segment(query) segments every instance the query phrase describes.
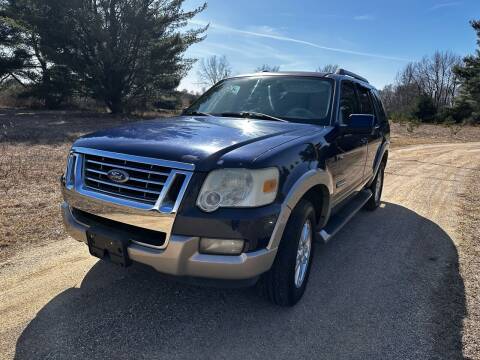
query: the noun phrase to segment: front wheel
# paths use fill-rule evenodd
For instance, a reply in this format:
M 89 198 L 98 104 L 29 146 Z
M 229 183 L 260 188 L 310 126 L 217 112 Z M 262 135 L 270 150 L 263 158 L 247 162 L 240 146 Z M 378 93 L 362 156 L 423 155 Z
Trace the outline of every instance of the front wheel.
M 365 207 L 368 210 L 372 211 L 376 209 L 380 206 L 381 201 L 381 197 L 383 189 L 384 178 L 385 164 L 386 163 L 382 162 L 377 172 L 377 174 L 373 182 L 370 187 L 370 189 L 372 192 L 372 196 L 366 204 Z
M 267 273 L 262 276 L 259 285 L 261 291 L 272 303 L 282 306 L 293 306 L 300 300 L 304 293 L 308 281 L 312 260 L 316 225 L 314 209 L 310 202 L 303 200 L 294 208 L 284 232 L 278 251 L 276 258 L 272 267 Z

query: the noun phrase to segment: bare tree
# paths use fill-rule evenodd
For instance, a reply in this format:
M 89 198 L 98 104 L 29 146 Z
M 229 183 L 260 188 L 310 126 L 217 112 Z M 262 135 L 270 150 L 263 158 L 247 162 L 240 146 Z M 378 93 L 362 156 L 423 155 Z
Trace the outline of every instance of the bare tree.
M 318 67 L 316 71 L 318 72 L 325 73 L 334 73 L 339 69 L 339 65 L 337 64 L 326 64 L 326 65 Z
M 280 70 L 280 66 L 274 66 L 267 64 L 263 64 L 255 69 L 255 72 L 279 72 Z
M 221 80 L 230 76 L 232 73 L 231 67 L 226 57 L 227 56 L 217 56 L 215 55 L 208 58 L 201 59 L 198 70 L 197 75 L 199 79 L 199 84 L 207 86 L 212 86 Z
M 459 89 L 459 81 L 453 70 L 455 66 L 461 64 L 461 58 L 451 52 L 443 52 L 437 51 L 431 56 L 426 56 L 419 61 L 409 63 L 398 73 L 395 84 L 386 86 L 381 92 L 385 105 L 389 111 L 401 113 L 406 113 L 410 111 L 417 100 L 421 97 L 426 97 L 431 98 L 434 106 L 438 111 L 452 106 Z
M 395 84 L 390 84 L 385 86 L 380 92 L 384 106 L 389 113 L 397 113 L 410 114 L 415 106 L 417 99 L 422 96 L 417 86 L 412 83 L 397 83 Z
M 440 109 L 451 106 L 458 91 L 459 83 L 458 79 L 453 70 L 455 66 L 461 64 L 461 58 L 457 55 L 450 52 L 441 52 L 437 51 L 432 56 L 423 58 L 421 61 L 409 63 L 399 75 L 397 79 L 397 85 L 403 86 L 410 85 L 415 87 L 417 94 L 431 97 L 437 109 Z

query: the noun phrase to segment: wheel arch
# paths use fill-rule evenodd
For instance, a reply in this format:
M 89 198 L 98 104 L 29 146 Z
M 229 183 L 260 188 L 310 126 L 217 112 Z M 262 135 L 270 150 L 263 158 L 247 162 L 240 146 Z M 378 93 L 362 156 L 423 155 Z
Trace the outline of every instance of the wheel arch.
M 281 239 L 286 225 L 292 211 L 299 202 L 303 199 L 308 199 L 315 208 L 318 224 L 322 226 L 327 221 L 330 214 L 330 208 L 331 196 L 333 193 L 333 182 L 331 174 L 327 171 L 322 169 L 315 169 L 307 172 L 298 179 L 291 188 L 286 197 L 282 205 L 281 210 L 267 248 L 272 249 L 277 248 Z
M 388 160 L 389 150 L 389 144 L 391 144 L 387 141 L 385 141 L 380 148 L 377 153 L 374 164 L 373 171 L 373 175 L 369 182 L 368 182 L 366 186 L 370 186 L 373 182 L 380 166 L 382 163 L 386 164 Z
M 327 187 L 323 184 L 319 184 L 311 188 L 304 194 L 300 200 L 305 199 L 309 201 L 312 205 L 314 207 L 317 224 L 317 228 L 321 228 L 324 227 L 328 220 L 330 212 L 330 195 Z

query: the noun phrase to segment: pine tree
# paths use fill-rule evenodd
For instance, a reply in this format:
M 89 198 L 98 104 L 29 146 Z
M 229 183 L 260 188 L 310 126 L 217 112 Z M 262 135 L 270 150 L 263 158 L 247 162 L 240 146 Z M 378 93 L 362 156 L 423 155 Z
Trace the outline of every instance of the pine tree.
M 30 60 L 30 56 L 27 50 L 21 46 L 22 42 L 21 34 L 16 23 L 6 18 L 0 7 L 0 81 L 10 76 L 16 71 L 25 67 Z
M 477 35 L 477 43 L 478 47 L 474 55 L 467 56 L 463 59 L 464 65 L 455 68 L 455 72 L 459 78 L 461 83 L 461 95 L 457 105 L 463 108 L 467 106 L 471 108 L 471 118 L 480 123 L 480 20 L 470 22 Z
M 91 97 L 105 102 L 112 113 L 122 112 L 127 104 L 137 101 L 146 102 L 162 93 L 171 91 L 176 88 L 193 63 L 193 59 L 185 59 L 184 54 L 189 46 L 202 40 L 206 27 L 182 32 L 178 30 L 186 25 L 187 21 L 205 9 L 206 4 L 191 11 L 182 10 L 183 0 L 36 0 L 48 5 L 53 17 L 61 19 L 60 26 L 56 28 L 48 23 L 41 24 L 41 35 L 48 43 L 50 47 L 48 54 L 55 63 L 65 65 L 78 75 L 80 83 Z
M 38 1 L 22 0 L 0 0 L 0 75 L 5 79 L 11 77 L 23 86 L 25 90 L 19 96 L 24 97 L 34 97 L 42 100 L 47 108 L 57 108 L 67 98 L 73 94 L 74 84 L 72 77 L 73 73 L 66 67 L 57 65 L 48 58 L 46 52 L 46 42 L 40 37 L 38 25 L 40 19 L 48 15 L 45 8 Z
M 185 58 L 184 54 L 189 46 L 202 40 L 207 27 L 184 31 L 180 30 L 187 25 L 187 21 L 205 9 L 205 4 L 191 11 L 183 11 L 183 0 L 0 0 L 9 19 L 19 24 L 24 31 L 25 44 L 35 61 L 36 68 L 23 74 L 35 83 L 42 84 L 32 91 L 38 94 L 51 94 L 55 96 L 64 92 L 71 92 L 70 85 L 74 84 L 77 91 L 104 102 L 113 113 L 123 112 L 128 104 L 135 102 L 149 102 L 161 94 L 175 89 L 195 60 Z

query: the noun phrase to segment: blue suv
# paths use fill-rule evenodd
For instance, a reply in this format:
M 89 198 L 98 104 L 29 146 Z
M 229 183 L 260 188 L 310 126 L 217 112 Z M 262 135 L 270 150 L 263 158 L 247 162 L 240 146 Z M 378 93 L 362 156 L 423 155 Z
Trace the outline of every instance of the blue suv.
M 257 286 L 266 297 L 277 305 L 292 306 L 302 297 L 307 284 L 315 246 L 329 240 L 361 207 L 373 210 L 379 207 L 389 146 L 389 125 L 378 92 L 364 78 L 340 68 L 336 73 L 284 72 L 243 75 L 223 80 L 209 90 L 179 116 L 135 123 L 84 136 L 73 144 L 62 180 L 64 223 L 74 239 L 87 243 L 90 254 L 123 266 L 136 262 L 148 265 L 163 273 L 187 280 Z

